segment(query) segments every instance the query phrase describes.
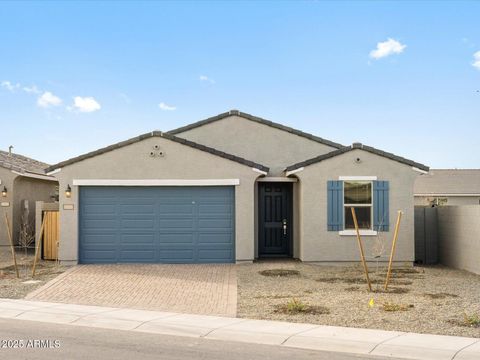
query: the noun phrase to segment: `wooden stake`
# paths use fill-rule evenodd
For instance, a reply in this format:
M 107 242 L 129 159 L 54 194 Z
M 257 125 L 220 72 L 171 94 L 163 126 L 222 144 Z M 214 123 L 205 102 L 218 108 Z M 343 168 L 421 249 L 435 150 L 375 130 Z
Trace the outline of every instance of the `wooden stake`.
M 396 243 L 398 235 L 400 223 L 402 215 L 402 211 L 399 210 L 398 213 L 394 234 L 391 251 L 388 268 L 385 284 L 384 288 L 385 292 L 387 290 L 391 274 L 392 265 L 396 247 Z
M 361 258 L 363 265 L 367 282 L 370 293 L 372 290 L 371 282 L 369 277 L 369 273 L 366 261 L 365 260 L 364 251 L 360 235 L 358 224 L 354 207 L 351 207 L 351 211 L 355 227 L 356 232 L 357 240 L 359 246 Z
M 39 250 L 41 246 L 40 246 L 42 242 L 44 227 L 46 219 L 46 216 L 44 216 L 41 227 L 40 232 L 38 239 L 38 243 L 36 244 L 36 248 L 33 266 L 32 269 L 32 279 L 35 275 L 36 265 L 37 263 L 38 255 L 40 251 Z
M 11 230 L 7 214 L 5 212 L 5 219 L 7 230 L 8 235 L 10 242 L 10 246 L 13 260 L 16 273 L 16 277 L 19 278 L 19 273 L 16 258 L 16 254 L 13 241 L 12 236 Z

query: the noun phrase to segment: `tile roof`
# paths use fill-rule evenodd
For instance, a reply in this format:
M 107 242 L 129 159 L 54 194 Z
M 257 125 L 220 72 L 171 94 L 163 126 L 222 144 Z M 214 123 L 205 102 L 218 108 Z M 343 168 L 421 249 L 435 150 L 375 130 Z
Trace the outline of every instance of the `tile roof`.
M 47 172 L 70 165 L 83 160 L 94 157 L 101 154 L 138 142 L 151 137 L 161 137 L 196 149 L 202 151 L 251 167 L 263 171 L 268 172 L 269 168 L 265 166 L 243 158 L 220 151 L 213 148 L 209 147 L 166 133 L 159 131 L 154 131 L 105 147 L 70 159 L 51 166 L 46 169 Z
M 421 176 L 417 178 L 414 187 L 414 193 L 417 194 L 433 195 L 450 194 L 480 194 L 480 169 L 431 169 L 429 173 Z
M 360 149 L 386 158 L 395 161 L 417 168 L 424 171 L 428 171 L 430 168 L 424 165 L 390 153 L 359 143 L 354 143 L 350 146 L 346 146 L 340 149 L 309 159 L 292 165 L 287 167 L 284 171 L 290 171 L 313 164 L 317 163 L 322 161 L 345 153 L 356 149 Z
M 233 115 L 246 119 L 268 126 L 291 133 L 304 138 L 336 148 L 340 148 L 344 147 L 344 145 L 328 140 L 319 137 L 293 128 L 258 117 L 254 116 L 250 114 L 244 113 L 237 110 L 230 110 L 230 111 L 187 125 L 167 132 L 174 135 L 223 119 Z
M 45 169 L 50 165 L 25 156 L 0 150 L 0 167 L 9 169 L 20 172 L 28 172 L 36 174 L 45 174 Z

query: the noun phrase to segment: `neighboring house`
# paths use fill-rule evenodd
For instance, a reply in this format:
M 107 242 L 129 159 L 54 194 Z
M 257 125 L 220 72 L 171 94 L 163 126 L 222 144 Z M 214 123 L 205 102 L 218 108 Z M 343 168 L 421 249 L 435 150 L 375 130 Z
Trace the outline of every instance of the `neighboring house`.
M 396 261 L 408 262 L 414 261 L 413 186 L 417 174 L 429 171 L 427 166 L 358 143 L 346 146 L 250 115 L 233 110 L 214 117 L 165 133 L 154 131 L 51 166 L 46 171 L 58 178 L 60 186 L 60 260 L 72 263 L 110 263 L 133 262 L 195 263 L 252 261 L 257 258 L 292 257 L 305 261 L 326 262 L 341 262 L 358 261 L 359 255 L 349 206 L 355 206 L 367 254 L 371 254 L 376 239 L 385 241 L 388 250 L 398 209 L 404 212 L 397 248 Z
M 447 206 L 470 205 L 480 205 L 480 169 L 431 169 L 428 174 L 418 177 L 415 183 L 414 191 L 415 197 L 415 206 Z
M 29 209 L 29 223 L 33 231 L 35 228 L 35 201 L 39 201 L 54 202 L 58 186 L 57 180 L 51 176 L 45 175 L 44 169 L 50 165 L 39 161 L 17 154 L 0 150 L 0 245 L 4 246 L 10 244 L 8 236 L 5 219 L 5 214 L 7 215 L 12 231 L 14 243 L 18 244 L 19 236 L 22 220 L 24 200 L 27 200 Z

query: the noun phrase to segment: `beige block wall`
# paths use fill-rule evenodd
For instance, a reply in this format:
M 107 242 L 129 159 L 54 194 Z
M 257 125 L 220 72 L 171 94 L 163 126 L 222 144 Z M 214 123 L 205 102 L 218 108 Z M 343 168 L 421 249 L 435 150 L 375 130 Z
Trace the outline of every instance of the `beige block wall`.
M 466 206 L 456 206 L 438 207 L 437 211 L 439 252 L 440 262 L 448 266 L 469 271 L 480 275 L 480 206 L 476 205 L 468 205 Z
M 160 137 L 146 139 L 141 141 L 65 167 L 59 173 L 55 174 L 60 184 L 60 261 L 77 263 L 78 257 L 78 187 L 72 185 L 74 179 L 226 179 L 240 179 L 240 185 L 235 186 L 235 217 L 236 257 L 237 261 L 250 261 L 254 259 L 254 218 L 255 214 L 254 203 L 254 187 L 256 178 L 261 175 L 249 167 Z M 149 154 L 152 150 L 154 145 L 159 145 L 165 156 L 150 158 Z M 72 186 L 72 197 L 68 200 L 64 194 L 68 183 Z M 74 204 L 74 210 L 63 210 L 64 204 Z
M 390 232 L 379 232 L 378 236 L 363 236 L 366 256 L 371 256 L 373 246 L 376 240 L 382 240 L 386 243 L 385 253 L 389 252 L 398 209 L 403 211 L 403 216 L 397 246 L 395 261 L 414 262 L 414 206 L 413 187 L 415 178 L 418 174 L 411 167 L 362 150 L 354 150 L 330 159 L 308 166 L 302 171 L 295 174 L 300 180 L 300 250 L 300 260 L 305 261 L 334 262 L 347 262 L 360 260 L 358 245 L 355 236 L 340 236 L 338 231 L 327 231 L 327 180 L 338 180 L 339 176 L 377 176 L 378 180 L 389 180 Z M 360 163 L 354 162 L 357 157 L 361 159 Z
M 337 149 L 303 137 L 237 116 L 233 115 L 225 118 L 175 135 L 202 144 L 257 162 L 270 168 L 270 176 L 283 176 L 283 170 L 288 166 Z
M 440 198 L 447 198 L 448 200 L 446 206 L 451 206 L 474 205 L 480 205 L 480 196 L 438 196 Z M 420 196 L 415 196 L 415 206 L 428 206 L 430 203 L 430 201 L 437 197 L 437 196 L 426 197 Z

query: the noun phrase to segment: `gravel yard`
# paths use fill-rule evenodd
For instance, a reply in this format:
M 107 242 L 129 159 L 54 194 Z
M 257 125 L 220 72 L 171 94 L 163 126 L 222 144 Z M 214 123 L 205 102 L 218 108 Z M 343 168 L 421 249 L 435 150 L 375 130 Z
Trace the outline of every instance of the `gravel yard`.
M 34 279 L 31 278 L 31 274 L 33 261 L 33 254 L 26 255 L 17 251 L 17 261 L 20 278 L 17 279 L 11 256 L 9 249 L 1 249 L 0 260 L 0 298 L 22 298 L 37 288 L 43 285 L 65 271 L 67 269 L 63 266 L 58 266 L 52 261 L 39 261 L 37 265 L 36 274 Z
M 341 326 L 369 328 L 472 337 L 480 337 L 480 320 L 475 315 L 480 316 L 480 276 L 467 272 L 438 266 L 432 267 L 405 267 L 394 269 L 388 294 L 382 291 L 386 272 L 384 267 L 376 270 L 375 265 L 370 265 L 370 274 L 375 292 L 369 294 L 361 266 L 333 266 L 313 265 L 292 261 L 279 262 L 275 261 L 241 265 L 237 266 L 238 284 L 238 316 L 246 318 L 267 319 Z

